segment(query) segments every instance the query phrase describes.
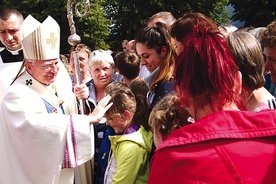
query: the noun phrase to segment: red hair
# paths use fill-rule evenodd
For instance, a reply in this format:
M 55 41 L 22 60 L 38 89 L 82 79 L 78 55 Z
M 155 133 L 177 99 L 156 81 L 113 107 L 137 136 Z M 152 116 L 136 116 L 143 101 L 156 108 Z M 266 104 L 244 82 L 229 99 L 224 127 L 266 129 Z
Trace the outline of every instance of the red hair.
M 186 35 L 193 31 L 194 26 L 197 25 L 201 27 L 204 27 L 209 30 L 207 31 L 214 32 L 219 32 L 219 30 L 217 26 L 213 21 L 212 19 L 205 15 L 201 13 L 197 12 L 188 12 L 174 22 L 170 28 L 170 32 L 172 37 L 176 39 L 177 41 L 182 42 Z
M 193 98 L 193 102 L 200 106 L 210 105 L 212 109 L 222 110 L 222 109 L 225 104 L 236 103 L 239 107 L 240 103 L 239 94 L 235 92 L 234 82 L 235 84 L 235 76 L 238 70 L 230 51 L 224 38 L 218 33 L 208 31 L 204 27 L 195 25 L 193 32 L 189 33 L 183 40 L 184 50 L 177 58 L 175 72 L 176 86 L 177 86 L 181 102 L 184 106 L 188 105 L 190 98 Z

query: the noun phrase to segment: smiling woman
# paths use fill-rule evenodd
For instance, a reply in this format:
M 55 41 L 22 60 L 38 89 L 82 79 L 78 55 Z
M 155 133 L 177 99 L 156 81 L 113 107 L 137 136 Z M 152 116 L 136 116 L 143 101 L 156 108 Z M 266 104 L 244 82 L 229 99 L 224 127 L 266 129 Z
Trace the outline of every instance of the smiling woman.
M 141 58 L 141 65 L 145 66 L 151 74 L 145 78 L 145 81 L 149 87 L 150 91 L 149 92 L 149 104 L 152 108 L 159 100 L 172 91 L 174 91 L 173 72 L 176 53 L 175 52 L 175 48 L 172 42 L 172 39 L 169 33 L 167 26 L 162 23 L 158 22 L 152 27 L 146 27 L 141 29 L 138 33 L 135 40 L 136 42 L 136 49 L 137 53 Z

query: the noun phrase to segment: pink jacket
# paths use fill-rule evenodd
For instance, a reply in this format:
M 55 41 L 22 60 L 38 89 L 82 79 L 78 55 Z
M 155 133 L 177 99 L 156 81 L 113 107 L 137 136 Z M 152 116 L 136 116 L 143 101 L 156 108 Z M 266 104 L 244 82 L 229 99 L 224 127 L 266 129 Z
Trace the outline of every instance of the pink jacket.
M 270 110 L 265 110 L 260 112 L 238 111 L 222 111 L 211 114 L 201 119 L 192 125 L 188 125 L 172 132 L 168 139 L 161 144 L 156 151 L 152 159 L 149 179 L 148 184 L 155 184 L 205 183 L 220 184 L 232 183 L 261 184 L 259 183 L 271 184 L 276 183 L 276 111 Z

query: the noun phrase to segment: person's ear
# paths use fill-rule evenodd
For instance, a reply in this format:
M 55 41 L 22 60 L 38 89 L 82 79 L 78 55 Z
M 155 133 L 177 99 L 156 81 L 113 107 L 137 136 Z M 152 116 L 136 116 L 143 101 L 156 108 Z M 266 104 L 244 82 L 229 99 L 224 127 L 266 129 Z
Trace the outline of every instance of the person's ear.
M 112 66 L 112 71 L 114 75 L 116 71 L 116 70 L 115 66 Z
M 123 113 L 125 118 L 127 119 L 131 119 L 132 118 L 132 114 L 129 110 L 125 110 L 124 113 Z
M 235 82 L 234 86 L 235 92 L 237 92 L 239 94 L 243 93 L 242 92 L 242 75 L 240 71 L 238 71 L 237 73 L 236 71 L 235 78 Z
M 31 67 L 32 63 L 26 61 L 25 60 L 24 65 L 27 71 L 31 74 L 33 73 L 33 68 Z
M 167 51 L 167 47 L 166 46 L 162 46 L 161 51 L 161 56 L 164 57 L 166 55 Z

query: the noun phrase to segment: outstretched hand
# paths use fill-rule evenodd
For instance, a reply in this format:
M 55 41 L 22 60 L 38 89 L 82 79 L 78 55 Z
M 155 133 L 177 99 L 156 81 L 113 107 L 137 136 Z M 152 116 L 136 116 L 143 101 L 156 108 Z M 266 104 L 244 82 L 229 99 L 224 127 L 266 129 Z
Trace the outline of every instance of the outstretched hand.
M 98 104 L 93 111 L 89 116 L 90 118 L 91 116 L 91 121 L 89 122 L 93 123 L 96 123 L 100 121 L 103 117 L 108 109 L 113 105 L 113 102 L 109 103 L 109 102 L 111 98 L 111 97 L 112 96 L 108 95 L 106 96 L 102 99 L 100 100 Z

